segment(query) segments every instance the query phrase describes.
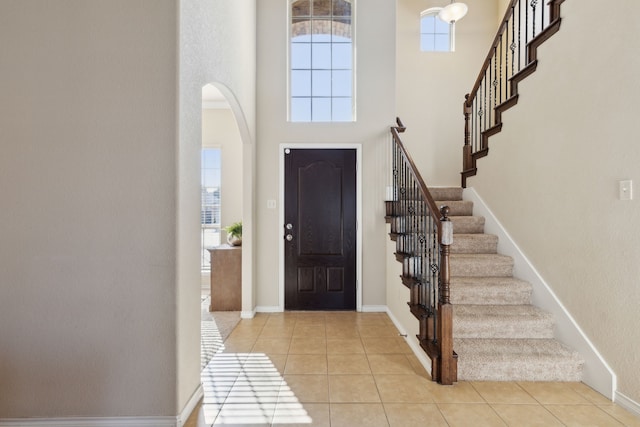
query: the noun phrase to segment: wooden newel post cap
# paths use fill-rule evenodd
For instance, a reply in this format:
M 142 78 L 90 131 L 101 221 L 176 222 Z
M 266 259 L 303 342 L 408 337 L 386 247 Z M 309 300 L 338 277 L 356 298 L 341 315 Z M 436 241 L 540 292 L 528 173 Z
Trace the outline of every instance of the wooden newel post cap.
M 450 210 L 449 206 L 444 205 L 440 207 L 440 212 L 442 216 L 441 219 L 441 221 L 449 221 L 448 215 L 449 215 Z

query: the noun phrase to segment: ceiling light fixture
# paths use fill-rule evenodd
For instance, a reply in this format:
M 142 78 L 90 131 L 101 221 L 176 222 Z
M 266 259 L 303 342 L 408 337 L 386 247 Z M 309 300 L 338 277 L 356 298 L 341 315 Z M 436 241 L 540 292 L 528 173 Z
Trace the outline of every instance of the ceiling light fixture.
M 467 5 L 461 2 L 455 2 L 452 0 L 450 4 L 444 7 L 439 13 L 438 17 L 443 21 L 449 23 L 454 23 L 459 20 L 463 18 L 467 13 L 468 9 Z

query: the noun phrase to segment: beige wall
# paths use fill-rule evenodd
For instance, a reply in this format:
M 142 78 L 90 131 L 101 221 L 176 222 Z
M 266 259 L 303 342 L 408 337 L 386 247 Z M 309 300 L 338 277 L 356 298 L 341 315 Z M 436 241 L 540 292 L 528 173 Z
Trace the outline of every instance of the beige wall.
M 6 0 L 0 3 L 0 46 L 2 69 L 0 108 L 2 151 L 0 158 L 0 242 L 0 417 L 161 417 L 153 420 L 170 425 L 200 388 L 199 156 L 201 145 L 201 88 L 212 81 L 222 87 L 234 111 L 243 144 L 243 161 L 251 163 L 255 120 L 255 1 L 137 0 L 82 1 Z
M 431 7 L 442 6 L 443 2 L 434 0 L 398 0 L 397 29 L 397 69 L 396 98 L 398 114 L 408 128 L 402 138 L 428 185 L 437 186 L 454 185 L 459 187 L 464 137 L 464 120 L 462 110 L 465 93 L 471 90 L 496 32 L 497 0 L 465 0 L 469 8 L 468 14 L 456 24 L 456 49 L 455 53 L 431 52 L 420 52 L 419 39 L 420 12 Z
M 2 152 L 0 159 L 0 242 L 0 417 L 15 417 L 176 415 L 176 312 L 174 307 L 176 283 L 176 148 L 177 12 L 175 0 L 45 1 L 8 0 L 0 2 L 0 47 L 2 66 L 0 109 Z
M 640 90 L 637 74 L 640 69 L 640 59 L 632 53 L 640 50 L 640 41 L 634 36 L 640 4 L 632 0 L 623 1 L 625 13 L 614 17 L 603 13 L 601 3 L 594 0 L 566 1 L 562 6 L 562 28 L 540 49 L 538 70 L 520 85 L 519 104 L 503 115 L 503 132 L 490 139 L 490 155 L 478 162 L 479 174 L 468 182 L 487 203 L 617 375 L 619 394 L 640 403 L 640 377 L 636 374 L 640 363 L 640 337 L 638 307 L 640 303 L 640 208 L 637 194 L 633 201 L 618 201 L 618 180 L 633 179 L 637 185 L 640 175 L 640 147 L 636 142 L 635 106 Z
M 257 217 L 257 306 L 272 309 L 279 306 L 279 245 L 282 227 L 278 209 L 267 209 L 267 200 L 277 200 L 279 209 L 279 143 L 361 143 L 363 160 L 363 221 L 360 225 L 363 236 L 363 253 L 365 269 L 363 275 L 363 304 L 368 306 L 385 305 L 385 290 L 384 193 L 385 183 L 384 176 L 388 128 L 395 119 L 394 94 L 395 66 L 395 4 L 386 0 L 368 0 L 357 4 L 356 28 L 357 46 L 357 123 L 321 124 L 287 123 L 287 2 L 276 0 L 259 0 L 258 5 L 258 101 L 257 180 L 256 209 Z
M 202 141 L 203 147 L 221 148 L 221 219 L 223 228 L 235 222 L 242 220 L 242 194 L 243 186 L 242 141 L 238 130 L 237 123 L 230 109 L 203 109 Z M 226 232 L 222 230 L 221 239 L 222 243 L 226 241 Z

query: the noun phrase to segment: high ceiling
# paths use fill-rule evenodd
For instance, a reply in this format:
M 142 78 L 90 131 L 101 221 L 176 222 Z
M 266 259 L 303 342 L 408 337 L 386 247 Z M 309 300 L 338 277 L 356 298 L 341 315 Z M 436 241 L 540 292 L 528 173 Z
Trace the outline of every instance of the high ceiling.
M 208 84 L 203 87 L 202 92 L 202 109 L 226 109 L 230 108 L 229 104 L 224 96 L 213 84 Z

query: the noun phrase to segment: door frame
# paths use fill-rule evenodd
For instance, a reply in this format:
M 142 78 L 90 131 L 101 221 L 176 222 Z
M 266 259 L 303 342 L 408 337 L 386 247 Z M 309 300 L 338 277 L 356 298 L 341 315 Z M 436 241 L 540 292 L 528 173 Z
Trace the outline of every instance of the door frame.
M 362 183 L 362 164 L 361 160 L 362 148 L 362 144 L 358 143 L 281 143 L 279 147 L 279 213 L 278 217 L 279 259 L 279 310 L 283 313 L 285 305 L 285 259 L 284 255 L 285 249 L 283 232 L 285 221 L 285 151 L 287 148 L 292 149 L 356 149 L 356 267 L 356 312 L 362 312 L 362 193 L 361 189 Z

